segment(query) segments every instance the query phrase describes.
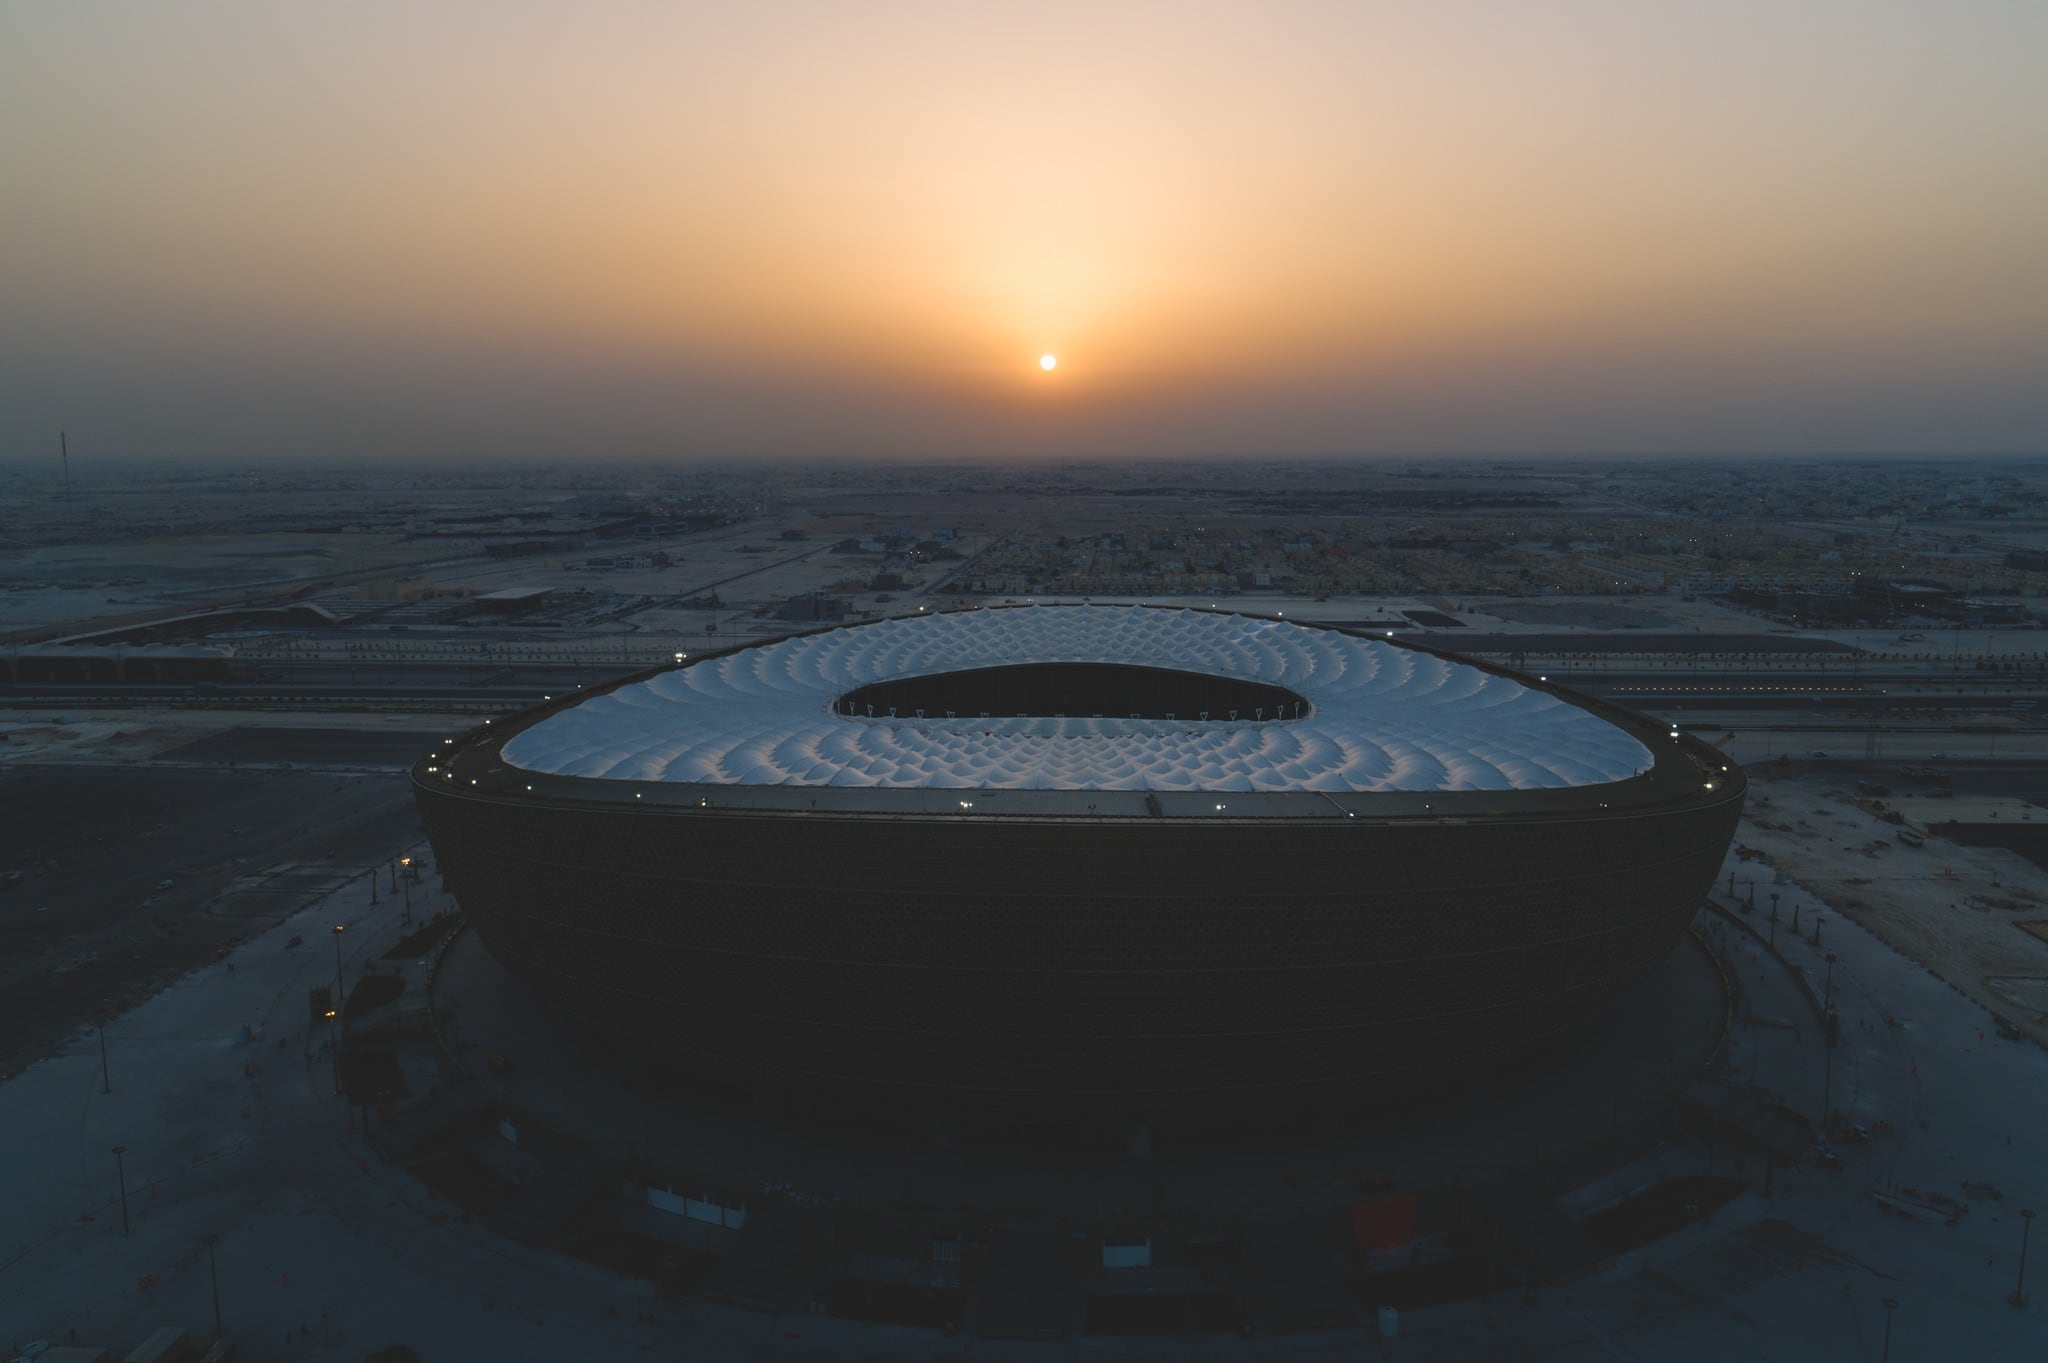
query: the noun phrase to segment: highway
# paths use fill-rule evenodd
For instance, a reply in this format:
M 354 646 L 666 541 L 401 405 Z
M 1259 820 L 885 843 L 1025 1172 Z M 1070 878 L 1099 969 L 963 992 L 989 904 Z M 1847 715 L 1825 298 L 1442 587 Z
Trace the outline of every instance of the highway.
M 358 659 L 341 656 L 288 663 L 238 663 L 220 680 L 169 684 L 94 682 L 0 684 L 0 705 L 41 708 L 131 707 L 158 704 L 222 708 L 453 709 L 509 712 L 580 687 L 590 687 L 658 665 L 652 661 L 594 658 L 530 662 Z M 1709 672 L 1545 673 L 1592 696 L 1690 724 L 1710 713 L 1725 713 L 1748 728 L 1776 714 L 1801 725 L 1854 727 L 1935 724 L 1959 730 L 2048 728 L 2048 680 L 2036 674 L 1987 674 L 1945 679 L 1922 673 L 1871 674 L 1855 680 L 1821 672 L 1750 675 Z

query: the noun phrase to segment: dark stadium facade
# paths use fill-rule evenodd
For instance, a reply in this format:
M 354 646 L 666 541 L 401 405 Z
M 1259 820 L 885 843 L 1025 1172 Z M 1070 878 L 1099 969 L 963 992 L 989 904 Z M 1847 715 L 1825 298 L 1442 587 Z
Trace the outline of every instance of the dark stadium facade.
M 564 1017 L 698 1079 L 829 1109 L 982 1113 L 1134 1120 L 1351 1108 L 1409 1084 L 1476 1070 L 1570 1035 L 1665 959 L 1689 926 L 1730 845 L 1747 786 L 1741 771 L 1711 747 L 1660 724 L 1521 675 L 1471 664 L 1564 699 L 1635 736 L 1655 760 L 1627 779 L 1554 789 L 1324 792 L 1079 791 L 730 786 L 547 774 L 508 764 L 502 750 L 515 736 L 599 693 L 581 692 L 450 741 L 414 767 L 413 785 L 432 845 L 469 922 L 496 959 Z M 1116 688 L 1122 679 L 1082 672 L 1067 684 Z M 915 682 L 940 704 L 944 678 Z

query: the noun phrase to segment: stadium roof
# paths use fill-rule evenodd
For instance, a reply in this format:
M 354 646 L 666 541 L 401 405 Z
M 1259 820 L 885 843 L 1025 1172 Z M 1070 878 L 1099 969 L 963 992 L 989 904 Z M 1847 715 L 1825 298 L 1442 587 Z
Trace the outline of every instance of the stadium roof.
M 859 787 L 898 789 L 1393 792 L 1562 789 L 1620 781 L 1651 770 L 1651 751 L 1617 725 L 1558 697 L 1472 666 L 1385 642 L 1282 621 L 1160 607 L 1052 606 L 982 610 L 891 619 L 772 642 L 693 662 L 596 696 L 541 719 L 503 744 L 504 761 L 528 772 L 577 777 L 752 787 Z M 1216 720 L 1061 716 L 881 718 L 838 714 L 833 702 L 865 684 L 974 669 L 1049 662 L 1139 666 L 1249 679 L 1291 690 L 1312 707 L 1302 718 Z

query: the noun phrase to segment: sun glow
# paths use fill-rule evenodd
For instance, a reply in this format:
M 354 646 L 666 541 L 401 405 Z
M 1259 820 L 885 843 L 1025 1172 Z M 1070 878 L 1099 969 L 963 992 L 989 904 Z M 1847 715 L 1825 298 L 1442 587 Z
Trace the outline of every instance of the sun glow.
M 150 375 L 148 396 L 106 413 L 108 443 L 249 458 L 492 448 L 541 456 L 589 438 L 633 457 L 898 453 L 904 456 L 1576 450 L 1989 447 L 2039 453 L 2044 407 L 2022 377 L 2048 349 L 2048 289 L 2015 286 L 2048 270 L 2048 196 L 2021 175 L 2048 104 L 2031 52 L 2048 40 L 2048 5 L 1907 7 L 1842 32 L 1843 0 L 1796 7 L 1762 34 L 1717 6 L 1637 5 L 1595 45 L 1543 7 L 1397 6 L 942 5 L 811 6 L 797 25 L 773 5 L 620 5 L 603 25 L 542 5 L 479 36 L 447 6 L 416 26 L 368 5 L 329 25 L 281 9 L 202 1 L 198 6 L 0 6 L 0 150 L 8 247 L 0 266 L 0 430 L 57 428 L 105 385 L 108 353 Z M 1927 99 L 1886 99 L 1871 70 L 1912 70 Z M 38 336 L 36 364 L 7 363 L 20 336 Z M 319 154 L 280 156 L 278 127 Z

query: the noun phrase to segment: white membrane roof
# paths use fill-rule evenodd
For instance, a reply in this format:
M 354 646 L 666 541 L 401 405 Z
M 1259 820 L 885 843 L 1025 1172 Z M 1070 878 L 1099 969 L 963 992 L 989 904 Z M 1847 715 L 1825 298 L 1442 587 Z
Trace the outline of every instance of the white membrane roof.
M 1652 754 L 1624 729 L 1572 704 L 1470 666 L 1373 640 L 1281 621 L 1158 607 L 1051 606 L 995 609 L 892 619 L 767 644 L 684 666 L 588 699 L 533 724 L 503 745 L 505 761 L 530 772 L 580 777 L 732 786 L 1075 790 L 1403 792 L 1558 789 L 1619 781 L 1651 769 Z M 1048 662 L 1125 664 L 1254 679 L 1298 693 L 1312 708 L 1299 719 L 1147 719 L 1060 717 L 865 718 L 834 713 L 839 696 L 874 682 L 996 666 Z

